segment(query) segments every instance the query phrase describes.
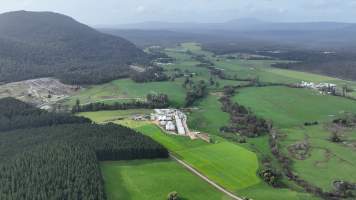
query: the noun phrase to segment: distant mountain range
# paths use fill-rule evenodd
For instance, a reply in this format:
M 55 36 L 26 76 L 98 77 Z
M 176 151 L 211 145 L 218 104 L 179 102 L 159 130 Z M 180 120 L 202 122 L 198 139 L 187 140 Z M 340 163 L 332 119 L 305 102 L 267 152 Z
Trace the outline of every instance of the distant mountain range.
M 145 53 L 130 42 L 120 37 L 110 35 L 102 33 L 86 25 L 82 24 L 67 16 L 50 12 L 36 12 L 19 11 L 0 14 L 0 82 L 8 82 L 40 77 L 46 77 L 51 76 L 59 78 L 65 82 L 75 84 L 86 84 L 109 81 L 115 78 L 126 76 L 129 72 L 129 64 L 135 62 L 145 62 Z
M 224 42 L 249 41 L 265 43 L 270 43 L 282 45 L 288 45 L 306 48 L 356 48 L 356 24 L 352 23 L 326 22 L 288 22 L 284 23 L 268 22 L 255 19 L 239 19 L 230 21 L 223 23 L 178 23 L 156 22 L 148 22 L 115 26 L 111 29 L 110 33 L 115 33 L 112 29 L 116 29 L 116 35 L 122 35 L 128 39 L 132 39 L 134 42 L 138 38 L 150 40 L 145 36 L 148 32 L 152 37 L 154 32 L 158 35 L 163 34 L 163 31 L 170 31 L 169 35 L 171 40 L 175 41 L 180 39 L 174 36 L 184 33 L 186 39 L 193 39 L 203 43 L 210 42 Z M 109 29 L 103 29 L 104 31 Z
M 131 24 L 118 25 L 110 28 L 127 29 L 159 30 L 218 30 L 241 31 L 322 31 L 342 29 L 355 28 L 356 24 L 351 23 L 331 22 L 271 22 L 248 18 L 244 19 L 231 20 L 226 22 L 220 23 L 180 23 L 160 22 L 156 21 Z

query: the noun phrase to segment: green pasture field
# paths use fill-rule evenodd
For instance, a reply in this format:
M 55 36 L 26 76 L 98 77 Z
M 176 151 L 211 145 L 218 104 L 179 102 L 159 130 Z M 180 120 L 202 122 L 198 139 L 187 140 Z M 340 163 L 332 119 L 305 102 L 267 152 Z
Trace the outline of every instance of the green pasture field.
M 175 58 L 177 60 L 173 63 L 168 65 L 163 65 L 163 66 L 166 71 L 166 73 L 171 74 L 176 68 L 181 69 L 184 73 L 187 69 L 190 73 L 195 73 L 196 75 L 192 77 L 192 80 L 197 81 L 202 80 L 206 80 L 204 81 L 208 82 L 211 76 L 209 70 L 205 68 L 195 66 L 200 63 L 198 62 L 193 59 L 192 59 L 191 55 L 186 54 L 185 51 L 179 51 L 179 48 L 175 50 L 173 49 L 167 49 L 165 53 L 170 56 Z M 215 88 L 215 86 L 211 86 L 210 89 L 221 89 L 225 86 L 228 85 L 239 85 L 244 84 L 247 82 L 240 81 L 236 81 L 217 79 L 219 83 L 219 87 Z M 205 52 L 200 49 L 200 45 L 195 47 L 196 43 L 187 43 L 189 44 L 184 43 L 183 46 L 187 46 L 194 50 L 193 52 L 196 53 L 200 53 Z M 211 55 L 206 52 L 204 53 L 209 55 Z
M 109 111 L 91 112 L 87 112 L 81 113 L 78 115 L 86 117 L 98 123 L 102 123 L 118 121 L 122 121 L 132 119 L 133 116 L 138 115 L 147 115 L 153 112 L 153 110 L 147 109 L 132 109 L 128 110 L 123 110 Z
M 240 78 L 254 78 L 258 77 L 261 81 L 265 82 L 280 83 L 300 83 L 301 81 L 305 81 L 318 83 L 325 82 L 337 84 L 339 89 L 344 85 L 347 85 L 352 88 L 356 90 L 356 82 L 352 81 L 348 81 L 344 80 L 323 75 L 315 74 L 307 72 L 296 71 L 292 70 L 282 69 L 271 67 L 271 65 L 277 63 L 289 62 L 291 61 L 275 60 L 255 60 L 233 59 L 228 59 L 223 56 L 218 56 L 214 57 L 212 53 L 202 50 L 200 45 L 196 43 L 184 43 L 177 49 L 182 49 L 189 50 L 196 54 L 202 54 L 207 55 L 207 58 L 214 62 L 216 66 L 225 70 L 227 74 L 236 74 Z M 189 55 L 185 54 L 185 59 L 189 59 Z M 350 93 L 349 96 L 356 96 L 355 93 Z M 181 55 L 185 53 L 180 52 Z
M 356 154 L 353 153 L 356 149 L 348 146 L 342 143 L 332 143 L 329 139 L 332 133 L 326 129 L 322 124 L 317 126 L 307 127 L 298 127 L 280 130 L 288 136 L 281 142 L 283 150 L 291 157 L 293 157 L 292 153 L 288 153 L 288 147 L 299 142 L 307 141 L 310 146 L 309 156 L 304 160 L 293 159 L 293 168 L 299 175 L 301 177 L 309 182 L 314 184 L 329 191 L 332 190 L 332 182 L 336 180 L 343 180 L 352 182 L 356 182 L 356 174 L 354 173 L 356 170 Z M 352 131 L 348 132 L 344 132 L 344 142 L 351 144 L 356 144 L 355 138 L 356 136 L 356 131 Z
M 202 141 L 192 141 L 186 138 L 174 136 L 166 135 L 158 128 L 152 125 L 146 125 L 136 129 L 151 137 L 165 146 L 176 154 L 183 160 L 208 177 L 219 184 L 240 196 L 246 196 L 258 200 L 274 200 L 279 198 L 277 197 L 289 197 L 290 200 L 317 199 L 305 193 L 292 191 L 288 189 L 274 189 L 264 183 L 256 174 L 256 170 L 258 167 L 258 162 L 256 154 L 244 148 L 221 139 L 217 141 L 217 144 L 208 144 Z
M 321 122 L 330 120 L 347 112 L 356 112 L 356 102 L 344 98 L 327 95 L 321 95 L 319 92 L 307 89 L 298 89 L 278 86 L 276 87 L 247 88 L 239 90 L 239 92 L 233 99 L 237 102 L 252 109 L 257 115 L 269 120 L 272 120 L 274 124 L 280 127 L 287 127 L 303 125 L 306 122 L 317 121 Z
M 220 99 L 219 98 L 218 94 L 211 94 L 197 103 L 198 110 L 193 110 L 188 116 L 188 123 L 190 128 L 197 130 L 206 132 L 210 134 L 220 135 L 219 134 L 219 129 L 223 126 L 228 124 L 230 119 L 229 113 L 225 113 L 221 111 L 221 104 L 218 99 Z
M 265 156 L 272 157 L 268 144 L 268 136 L 249 139 L 247 144 L 234 144 L 219 137 L 219 128 L 229 123 L 229 115 L 221 111 L 221 105 L 218 100 L 221 95 L 220 91 L 224 85 L 244 84 L 245 82 L 219 80 L 220 88 L 209 87 L 209 95 L 195 104 L 197 108 L 188 113 L 188 124 L 191 129 L 211 134 L 214 144 L 209 144 L 200 140 L 193 141 L 185 137 L 168 135 L 155 125 L 148 121 L 132 121 L 130 116 L 141 113 L 146 114 L 152 110 L 110 111 L 80 114 L 91 118 L 97 122 L 106 122 L 110 121 L 133 128 L 161 143 L 177 156 L 217 183 L 240 196 L 246 196 L 259 200 L 291 199 L 296 200 L 317 199 L 305 193 L 299 188 L 286 180 L 284 181 L 294 189 L 294 191 L 287 189 L 274 189 L 264 183 L 256 173 L 259 167 L 260 160 Z M 301 140 L 303 135 L 300 129 L 305 122 L 313 121 L 326 122 L 337 116 L 350 111 L 356 112 L 355 102 L 343 98 L 331 96 L 323 96 L 316 91 L 305 89 L 296 89 L 278 86 L 273 87 L 253 88 L 240 89 L 234 100 L 241 104 L 249 107 L 259 116 L 272 121 L 287 137 L 281 143 L 286 154 L 289 145 Z M 210 53 L 204 52 L 196 43 L 187 43 L 173 49 L 166 49 L 165 52 L 169 55 L 176 58 L 175 62 L 169 65 L 162 65 L 168 74 L 173 72 L 175 68 L 179 68 L 183 71 L 187 70 L 196 74 L 192 80 L 209 80 L 210 76 L 208 69 L 195 66 L 199 63 L 195 61 L 185 52 L 188 50 L 196 54 L 204 54 L 215 63 L 217 67 L 222 68 L 229 74 L 235 74 L 241 78 L 249 78 L 259 77 L 261 81 L 279 83 L 298 83 L 302 81 L 323 82 L 335 83 L 339 85 L 347 83 L 350 87 L 354 87 L 355 82 L 348 82 L 338 79 L 325 76 L 302 72 L 272 68 L 271 64 L 277 62 L 269 60 L 230 60 L 214 56 Z M 317 160 L 323 158 L 324 151 L 317 148 L 322 145 L 342 155 L 346 150 L 329 144 L 327 137 L 328 133 L 310 130 L 310 134 L 318 133 L 310 139 L 313 147 L 310 158 L 304 161 L 296 161 L 292 168 L 304 178 L 312 183 L 327 189 L 331 188 L 330 180 L 338 176 L 342 178 L 352 171 L 352 167 L 346 165 L 344 173 L 336 173 L 335 176 L 323 177 L 323 173 L 331 173 L 336 169 L 337 159 L 343 159 L 347 162 L 355 158 L 337 155 L 326 162 L 317 162 L 323 169 L 317 172 L 312 168 Z M 143 98 L 148 90 L 160 91 L 167 94 L 176 105 L 182 105 L 185 97 L 185 89 L 181 86 L 185 78 L 177 78 L 174 82 L 165 82 L 151 83 L 146 87 L 126 79 L 111 82 L 115 87 L 110 90 L 119 91 L 118 95 L 129 97 Z M 99 91 L 93 91 L 94 94 L 100 93 L 98 100 L 103 96 Z M 117 120 L 117 116 L 125 118 Z M 278 163 L 273 163 L 278 168 Z M 179 88 L 178 92 L 173 88 Z
M 257 155 L 241 146 L 231 143 L 217 136 L 214 144 L 210 144 L 200 140 L 191 140 L 187 137 L 168 135 L 155 125 L 151 124 L 146 121 L 135 121 L 128 119 L 126 120 L 114 120 L 113 122 L 131 127 L 161 143 L 178 157 L 183 160 L 208 177 L 219 184 L 240 196 L 246 196 L 251 197 L 256 200 L 274 200 L 278 196 L 288 196 L 292 200 L 300 200 L 305 199 L 299 197 L 307 194 L 296 192 L 286 189 L 274 189 L 266 185 L 260 179 L 256 173 L 259 166 Z M 99 123 L 107 120 L 113 119 L 117 116 L 129 116 L 128 111 L 103 111 L 101 112 L 96 112 L 82 113 L 79 115 L 88 117 Z M 132 113 L 137 114 L 140 110 L 134 110 Z M 143 114 L 151 110 L 141 110 Z M 261 191 L 265 195 L 259 195 Z
M 355 144 L 356 131 L 344 132 L 345 143 L 334 143 L 330 142 L 331 132 L 326 129 L 325 124 L 338 116 L 341 116 L 347 112 L 351 112 L 356 113 L 356 102 L 344 98 L 326 95 L 322 95 L 315 91 L 306 89 L 296 89 L 284 87 L 264 87 L 262 88 L 251 88 L 241 89 L 234 99 L 237 102 L 252 109 L 257 115 L 270 120 L 280 128 L 280 133 L 284 135 L 281 142 L 281 148 L 285 154 L 293 159 L 293 169 L 301 177 L 311 183 L 328 191 L 332 190 L 332 182 L 336 180 L 346 180 L 352 182 L 356 182 L 356 177 L 353 172 L 356 168 L 355 156 L 352 152 L 356 150 L 345 144 Z M 307 141 L 310 146 L 309 155 L 305 160 L 298 160 L 288 151 L 288 147 L 299 142 Z M 309 127 L 304 127 L 303 123 L 312 121 L 318 121 L 320 125 Z
M 73 105 L 78 98 L 82 104 L 97 102 L 105 102 L 105 100 L 112 102 L 122 102 L 122 100 L 130 100 L 138 99 L 145 100 L 147 94 L 152 93 L 162 93 L 167 94 L 170 100 L 173 105 L 180 106 L 184 104 L 185 94 L 186 93 L 180 81 L 174 82 L 169 81 L 165 82 L 136 83 L 129 79 L 120 79 L 104 84 L 100 85 L 92 86 L 80 92 L 76 95 L 71 97 L 67 104 Z
M 188 171 L 175 161 L 167 159 L 161 159 L 159 160 L 138 160 L 132 161 L 102 162 L 101 164 L 101 168 L 105 183 L 105 187 L 108 198 L 108 200 L 160 200 L 165 200 L 170 192 L 175 191 L 179 194 L 182 199 L 189 200 L 198 200 L 202 199 L 211 200 L 230 200 L 230 198 L 214 188 L 200 178 Z
M 231 191 L 235 191 L 260 183 L 260 179 L 256 174 L 258 167 L 258 163 L 257 156 L 253 153 L 244 148 L 221 139 L 215 144 L 210 144 L 201 140 L 191 140 L 187 137 L 168 135 L 155 125 L 151 124 L 147 124 L 144 122 L 138 122 L 136 122 L 142 125 L 135 127 L 135 129 L 152 138 L 162 144 L 171 151 L 183 160 L 190 164 L 204 174 L 210 178 Z M 106 119 L 102 117 L 101 118 L 95 117 L 92 112 L 87 113 L 81 113 L 81 116 L 88 117 L 99 123 L 105 121 Z M 108 119 L 112 119 L 115 114 L 110 114 Z M 109 112 L 96 112 L 105 115 Z M 122 121 L 115 121 L 115 123 L 119 123 Z
M 345 84 L 352 88 L 356 89 L 356 82 L 352 82 L 315 74 L 274 68 L 270 67 L 274 62 L 283 62 L 285 61 L 262 60 L 230 60 L 223 57 L 213 57 L 211 53 L 202 50 L 199 44 L 193 43 L 184 43 L 179 47 L 164 50 L 168 55 L 173 57 L 177 60 L 169 65 L 162 65 L 167 74 L 171 74 L 176 68 L 196 74 L 192 79 L 195 81 L 204 80 L 209 83 L 210 75 L 208 69 L 196 66 L 198 62 L 192 59 L 191 55 L 185 53 L 187 49 L 196 54 L 202 54 L 207 55 L 207 58 L 214 62 L 216 66 L 225 70 L 227 74 L 236 75 L 240 78 L 254 78 L 258 77 L 262 82 L 285 83 L 298 83 L 302 81 L 323 82 L 328 82 L 337 84 L 339 89 Z M 75 95 L 69 98 L 65 103 L 67 105 L 74 105 L 77 99 L 81 100 L 81 104 L 85 104 L 97 102 L 112 104 L 116 102 L 129 102 L 135 100 L 144 100 L 146 95 L 151 92 L 154 93 L 164 93 L 168 95 L 173 106 L 183 106 L 184 102 L 186 91 L 182 86 L 185 78 L 177 78 L 174 82 L 169 81 L 165 82 L 136 83 L 131 80 L 127 79 L 116 80 L 109 83 L 92 86 L 82 90 Z M 245 82 L 233 81 L 217 79 L 216 81 L 219 82 L 219 87 L 212 86 L 208 87 L 212 90 L 220 90 L 227 85 L 239 85 L 247 83 Z M 356 91 L 348 95 L 356 97 Z

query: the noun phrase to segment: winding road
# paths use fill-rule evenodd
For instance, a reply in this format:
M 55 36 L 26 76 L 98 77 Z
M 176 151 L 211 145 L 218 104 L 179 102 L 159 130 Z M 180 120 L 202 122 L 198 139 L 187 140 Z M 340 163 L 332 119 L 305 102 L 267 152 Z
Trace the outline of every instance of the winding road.
M 239 197 L 232 193 L 228 191 L 214 182 L 210 180 L 210 179 L 199 172 L 192 167 L 190 165 L 174 156 L 175 155 L 170 154 L 170 157 L 175 160 L 186 168 L 193 173 L 203 179 L 203 180 L 211 185 L 228 196 L 235 200 L 244 200 L 243 198 Z

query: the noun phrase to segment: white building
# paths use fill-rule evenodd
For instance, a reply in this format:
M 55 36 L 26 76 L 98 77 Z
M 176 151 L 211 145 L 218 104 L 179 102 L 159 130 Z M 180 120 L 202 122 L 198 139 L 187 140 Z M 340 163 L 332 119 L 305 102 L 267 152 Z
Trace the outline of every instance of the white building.
M 177 113 L 175 117 L 177 129 L 179 135 L 184 135 L 186 134 L 183 124 L 182 120 L 179 116 Z
M 172 121 L 168 121 L 165 127 L 166 130 L 169 131 L 175 131 L 176 129 L 176 128 L 173 122 Z
M 158 122 L 165 130 L 175 132 L 179 135 L 187 135 L 189 132 L 186 123 L 186 115 L 182 112 L 178 110 L 174 109 L 155 109 L 155 113 L 151 114 L 151 120 L 154 120 Z
M 299 84 L 300 87 L 313 89 L 318 90 L 322 92 L 332 93 L 336 91 L 337 84 L 336 86 L 336 84 L 328 83 L 322 83 L 316 84 L 312 82 L 308 82 L 302 81 L 301 84 Z

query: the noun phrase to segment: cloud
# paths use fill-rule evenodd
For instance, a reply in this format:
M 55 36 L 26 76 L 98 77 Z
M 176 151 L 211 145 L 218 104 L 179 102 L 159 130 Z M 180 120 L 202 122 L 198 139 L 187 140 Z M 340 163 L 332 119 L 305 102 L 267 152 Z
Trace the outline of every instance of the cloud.
M 136 12 L 139 13 L 143 13 L 146 9 L 144 6 L 140 5 L 141 6 L 136 7 Z
M 214 21 L 219 22 L 240 18 L 256 18 L 272 21 L 356 21 L 356 0 L 299 0 L 295 1 L 289 0 L 191 0 L 109 0 L 102 1 L 90 0 L 1 0 L 0 12 L 15 10 L 30 10 L 53 11 L 69 15 L 87 24 L 111 24 L 130 23 L 142 21 L 166 21 L 185 22 L 189 21 L 204 22 Z

